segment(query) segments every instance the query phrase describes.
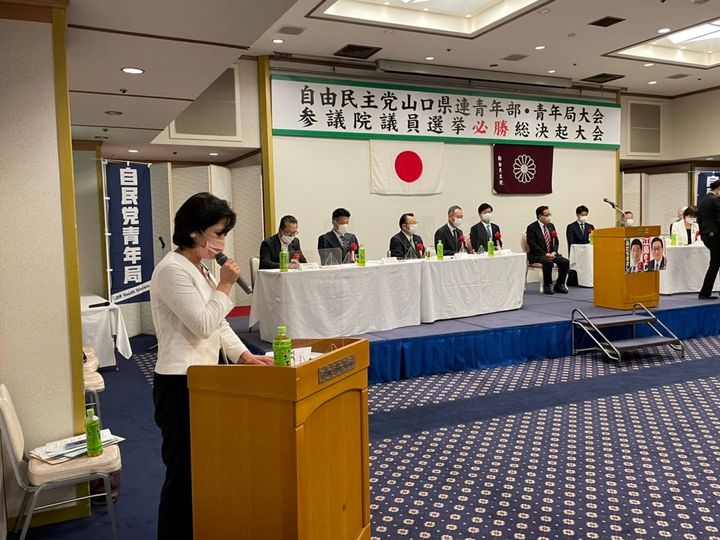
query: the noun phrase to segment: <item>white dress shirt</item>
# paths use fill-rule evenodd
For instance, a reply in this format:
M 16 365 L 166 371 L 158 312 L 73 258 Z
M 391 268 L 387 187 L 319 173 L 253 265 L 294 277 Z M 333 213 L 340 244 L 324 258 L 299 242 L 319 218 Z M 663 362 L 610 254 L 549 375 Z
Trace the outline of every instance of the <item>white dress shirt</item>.
M 151 310 L 158 341 L 158 358 L 154 372 L 165 375 L 185 375 L 190 365 L 217 365 L 221 345 L 229 361 L 236 362 L 247 349 L 224 318 L 235 305 L 226 294 L 216 290 L 216 284 L 212 275 L 200 271 L 190 260 L 177 252 L 168 252 L 156 267 L 153 273 L 150 286 Z

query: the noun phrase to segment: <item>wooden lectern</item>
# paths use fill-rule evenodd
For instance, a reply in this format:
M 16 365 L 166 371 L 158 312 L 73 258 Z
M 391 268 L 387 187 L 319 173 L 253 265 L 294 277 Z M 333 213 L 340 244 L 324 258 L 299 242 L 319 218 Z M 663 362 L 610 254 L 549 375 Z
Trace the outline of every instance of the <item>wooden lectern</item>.
M 653 237 L 660 235 L 660 226 L 647 226 L 645 227 L 620 227 L 594 230 L 592 234 L 593 246 L 594 304 L 598 306 L 617 309 L 632 309 L 634 303 L 639 302 L 649 308 L 659 306 L 659 272 L 626 273 L 626 238 Z
M 293 348 L 310 347 L 323 355 L 298 366 L 193 366 L 187 371 L 190 394 L 194 537 L 198 540 L 240 539 L 255 540 L 370 540 L 369 462 L 367 372 L 369 361 L 369 345 L 365 339 L 336 338 L 313 340 L 293 340 Z

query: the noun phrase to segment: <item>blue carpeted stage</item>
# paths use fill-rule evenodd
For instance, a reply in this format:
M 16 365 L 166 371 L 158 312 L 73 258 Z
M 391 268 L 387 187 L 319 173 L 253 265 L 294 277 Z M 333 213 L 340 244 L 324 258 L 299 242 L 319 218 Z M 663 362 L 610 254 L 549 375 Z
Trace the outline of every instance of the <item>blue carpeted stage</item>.
M 539 293 L 533 283 L 525 293 L 523 307 L 518 310 L 444 321 L 361 335 L 370 341 L 371 360 L 369 378 L 371 384 L 453 371 L 473 370 L 571 354 L 570 319 L 572 310 L 578 308 L 590 317 L 614 315 L 625 312 L 593 306 L 592 289 L 571 288 L 569 294 L 548 296 Z M 682 339 L 720 334 L 720 304 L 698 300 L 696 293 L 661 297 L 660 306 L 652 310 L 666 326 Z M 247 318 L 236 318 L 230 323 L 243 339 L 265 350 L 269 350 L 270 344 L 259 340 L 259 333 L 247 331 Z M 613 336 L 619 337 L 629 333 L 629 329 L 616 329 Z M 638 328 L 638 336 L 648 335 L 648 329 Z

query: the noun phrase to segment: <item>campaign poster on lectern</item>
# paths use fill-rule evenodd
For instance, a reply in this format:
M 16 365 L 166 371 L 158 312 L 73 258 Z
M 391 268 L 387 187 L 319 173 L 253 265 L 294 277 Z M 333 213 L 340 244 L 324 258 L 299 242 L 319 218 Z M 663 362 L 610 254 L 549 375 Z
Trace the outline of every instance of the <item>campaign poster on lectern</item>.
M 637 237 L 633 238 L 626 238 L 625 251 L 625 273 L 633 273 L 665 270 L 667 265 L 666 248 L 663 238 L 659 237 Z

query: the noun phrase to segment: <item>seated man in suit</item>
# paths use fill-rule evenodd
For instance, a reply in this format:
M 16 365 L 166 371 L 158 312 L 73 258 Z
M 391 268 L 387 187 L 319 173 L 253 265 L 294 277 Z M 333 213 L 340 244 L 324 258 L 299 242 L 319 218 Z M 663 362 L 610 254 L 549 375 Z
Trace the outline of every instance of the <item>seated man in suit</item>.
M 458 205 L 452 205 L 448 211 L 448 220 L 446 224 L 441 227 L 435 232 L 434 239 L 435 246 L 440 241 L 442 241 L 444 255 L 449 256 L 464 250 L 464 238 L 463 231 L 459 228 L 462 223 L 463 217 L 463 211 Z
M 664 244 L 662 239 L 656 236 L 651 242 L 651 254 L 653 258 L 646 266 L 646 271 L 655 271 L 664 270 L 666 267 L 666 258 L 664 255 Z
M 528 225 L 526 232 L 526 237 L 529 248 L 528 255 L 529 263 L 542 263 L 543 274 L 544 294 L 563 293 L 569 292 L 565 284 L 569 266 L 569 261 L 558 253 L 559 243 L 557 232 L 551 222 L 551 213 L 548 206 L 539 206 L 536 210 L 536 221 Z M 553 289 L 552 278 L 552 272 L 553 264 L 557 265 L 558 271 L 558 278 Z
M 400 259 L 411 258 L 422 258 L 423 253 L 417 246 L 422 246 L 424 251 L 422 238 L 414 233 L 417 228 L 417 221 L 413 213 L 403 213 L 399 220 L 400 232 L 391 237 L 389 246 L 390 256 Z
M 642 261 L 642 243 L 640 239 L 636 238 L 632 240 L 630 250 L 630 266 L 626 270 L 627 272 L 632 273 L 642 272 L 646 269 L 645 265 Z
M 278 233 L 266 239 L 261 243 L 260 252 L 259 269 L 275 269 L 279 268 L 279 258 L 280 252 L 284 246 L 287 250 L 289 254 L 289 268 L 298 268 L 300 263 L 307 262 L 301 250 L 299 239 L 297 238 L 298 224 L 297 219 L 291 215 L 286 215 L 281 218 L 279 226 Z
M 332 221 L 333 229 L 318 238 L 318 249 L 322 266 L 323 265 L 349 263 L 354 261 L 359 246 L 359 242 L 356 236 L 348 232 L 351 213 L 346 208 L 336 208 L 332 214 Z
M 590 232 L 594 230 L 594 226 L 586 221 L 589 211 L 585 205 L 581 205 L 576 208 L 577 220 L 567 225 L 566 232 L 566 236 L 568 244 L 568 250 L 570 250 L 573 244 L 589 244 L 589 240 Z
M 487 251 L 488 242 L 492 239 L 495 249 L 501 249 L 502 245 L 500 229 L 498 225 L 492 223 L 493 207 L 487 203 L 482 203 L 478 208 L 478 212 L 480 219 L 479 223 L 471 227 L 470 234 L 470 238 L 472 249 L 476 252 Z

